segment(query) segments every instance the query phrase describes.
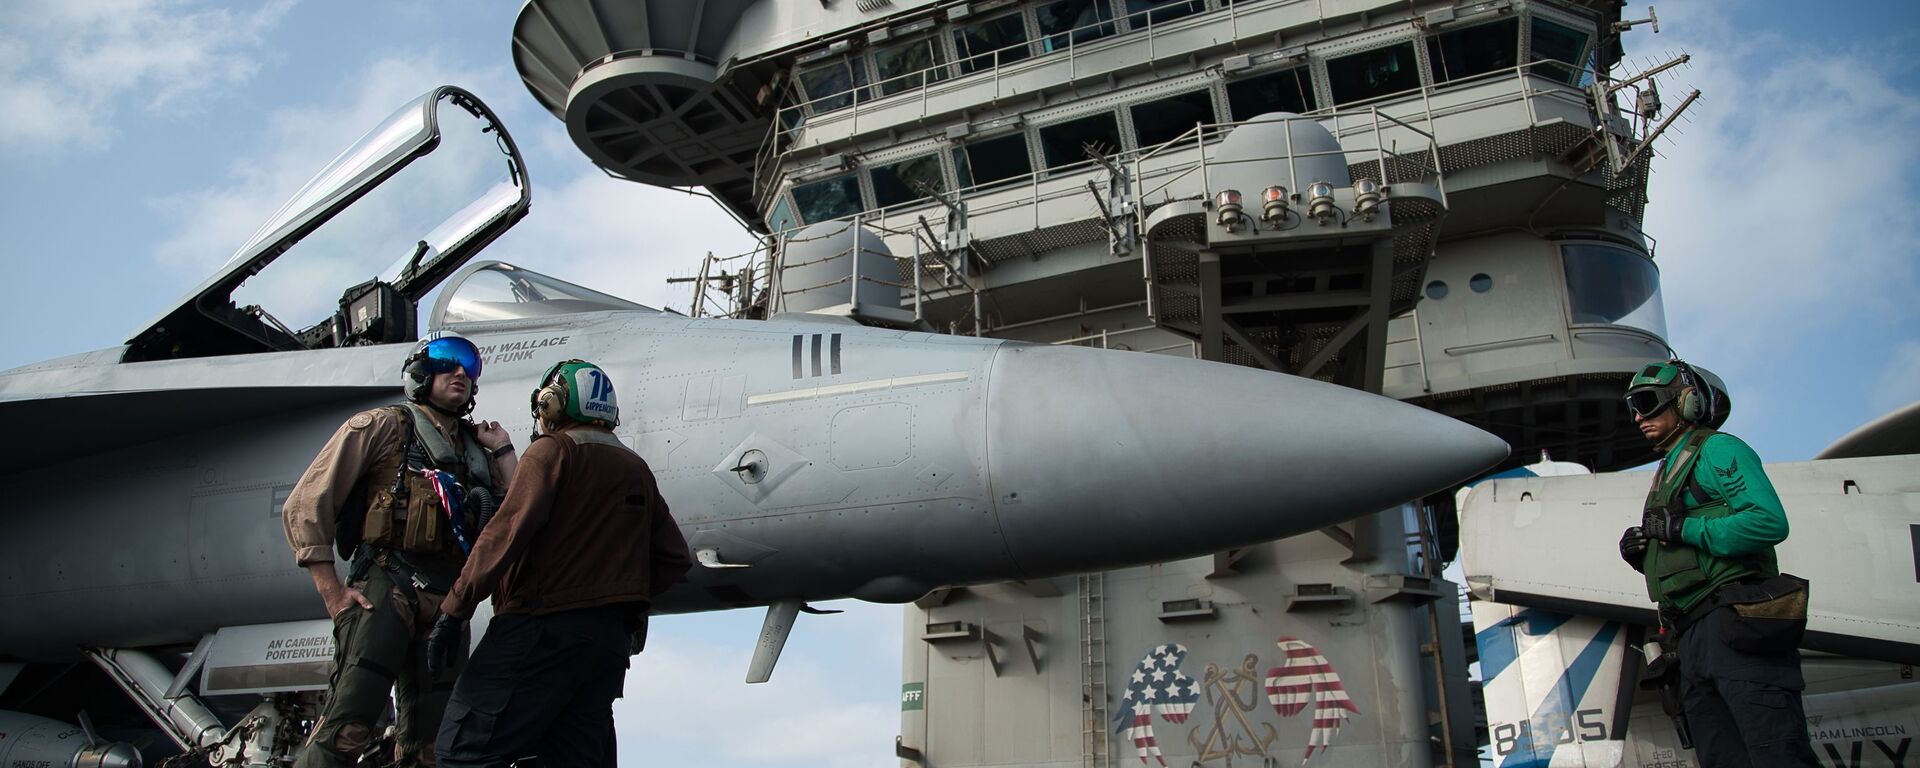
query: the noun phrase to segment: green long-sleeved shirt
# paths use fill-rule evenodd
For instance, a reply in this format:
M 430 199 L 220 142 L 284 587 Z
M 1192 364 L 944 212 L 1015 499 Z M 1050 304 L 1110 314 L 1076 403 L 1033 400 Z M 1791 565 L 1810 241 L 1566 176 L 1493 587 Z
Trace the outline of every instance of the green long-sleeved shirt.
M 1683 542 L 1716 557 L 1744 557 L 1767 551 L 1787 538 L 1789 528 L 1783 505 L 1757 455 L 1745 442 L 1730 434 L 1718 433 L 1705 440 L 1693 471 L 1695 481 L 1710 497 L 1703 500 L 1688 498 L 1689 506 L 1725 499 L 1731 509 L 1728 515 L 1712 519 L 1689 517 L 1684 521 L 1681 533 Z M 1667 462 L 1675 461 L 1674 454 L 1685 441 L 1683 435 L 1668 453 Z

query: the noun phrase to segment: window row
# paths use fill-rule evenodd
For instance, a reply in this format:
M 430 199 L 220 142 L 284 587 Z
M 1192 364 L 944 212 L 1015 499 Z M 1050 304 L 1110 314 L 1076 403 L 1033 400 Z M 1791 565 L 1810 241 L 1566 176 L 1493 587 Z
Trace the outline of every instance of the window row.
M 802 65 L 796 79 L 802 107 L 783 110 L 782 118 L 791 129 L 803 120 L 802 115 L 842 109 L 862 101 L 915 89 L 956 76 L 961 76 L 1119 33 L 1123 27 L 1139 28 L 1204 11 L 1209 3 L 1230 4 L 1233 0 L 1056 0 L 955 22 L 943 28 Z M 1536 63 L 1532 73 L 1571 85 L 1586 85 L 1593 52 L 1588 32 L 1533 14 L 1524 29 L 1517 15 L 1425 35 L 1424 49 L 1435 85 L 1516 67 L 1523 59 Z M 1409 41 L 1326 59 L 1327 90 L 1335 104 L 1346 104 L 1419 88 L 1422 83 L 1415 42 Z
M 767 217 L 773 231 L 916 201 L 955 188 L 966 189 L 1008 182 L 1101 156 L 1167 143 L 1204 123 L 1243 122 L 1271 112 L 1310 113 L 1321 107 L 1323 97 L 1341 105 L 1418 89 L 1423 85 L 1418 43 L 1410 40 L 1324 59 L 1324 90 L 1316 91 L 1312 65 L 1302 65 L 1225 82 L 1226 109 L 1216 104 L 1216 90 L 1201 89 L 1084 115 L 1007 134 L 970 140 L 948 149 L 868 167 L 856 172 L 795 184 L 789 201 L 784 195 Z M 1581 83 L 1589 68 L 1570 65 L 1591 55 L 1589 34 L 1545 18 L 1529 17 L 1524 38 L 1520 18 L 1510 16 L 1486 23 L 1445 30 L 1424 37 L 1424 47 L 1434 84 L 1441 85 L 1513 67 L 1523 45 L 1538 64 L 1533 72 L 1572 85 Z M 1098 9 L 1105 3 L 1078 0 L 1078 7 Z M 1011 18 L 1036 9 L 1030 8 L 997 18 Z
M 872 45 L 867 50 L 802 61 L 796 79 L 804 113 L 811 114 L 843 108 L 855 103 L 914 89 L 955 76 L 962 76 L 1075 46 L 1231 4 L 1234 0 L 1056 0 L 997 11 L 987 11 L 934 28 L 931 19 L 906 26 L 926 26 L 903 34 L 900 39 Z M 799 113 L 782 114 L 790 126 L 800 121 Z
M 1151 147 L 1171 141 L 1201 125 L 1222 122 L 1212 89 L 1199 89 L 1010 133 L 969 140 L 950 147 L 897 161 L 871 164 L 862 169 L 867 180 L 863 191 L 859 170 L 793 185 L 790 206 L 783 199 L 768 218 L 773 231 L 852 215 L 861 211 L 908 203 L 956 188 L 968 189 L 1024 179 L 1040 169 L 1054 169 L 1121 152 L 1130 147 Z M 1307 77 L 1301 68 L 1230 84 L 1227 89 L 1236 105 L 1232 119 L 1245 119 L 1272 111 L 1304 112 L 1312 108 L 1311 89 L 1301 87 Z

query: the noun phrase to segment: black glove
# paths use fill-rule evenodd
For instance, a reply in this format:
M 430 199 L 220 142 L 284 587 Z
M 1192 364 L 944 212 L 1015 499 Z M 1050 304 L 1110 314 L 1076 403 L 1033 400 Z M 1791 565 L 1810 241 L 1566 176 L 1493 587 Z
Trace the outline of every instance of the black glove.
M 426 638 L 426 649 L 427 663 L 430 677 L 436 679 L 453 666 L 460 653 L 465 650 L 466 621 L 442 612 L 436 619 Z
M 1644 564 L 1644 558 L 1648 544 L 1648 538 L 1640 527 L 1629 527 L 1624 531 L 1619 543 L 1619 549 L 1622 559 L 1635 570 L 1643 572 Z
M 1644 512 L 1641 527 L 1645 536 L 1670 544 L 1680 544 L 1684 543 L 1681 537 L 1682 525 L 1685 519 L 1683 515 L 1675 515 L 1665 509 L 1654 509 Z

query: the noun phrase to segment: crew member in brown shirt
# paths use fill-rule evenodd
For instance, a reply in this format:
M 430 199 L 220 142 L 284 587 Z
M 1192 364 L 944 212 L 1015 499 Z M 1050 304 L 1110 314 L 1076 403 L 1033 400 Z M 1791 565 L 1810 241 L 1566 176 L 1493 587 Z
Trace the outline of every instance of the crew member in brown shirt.
M 498 423 L 468 421 L 482 365 L 475 345 L 456 334 L 435 333 L 420 341 L 402 364 L 405 403 L 355 413 L 331 436 L 293 489 L 283 507 L 285 533 L 297 563 L 308 570 L 334 624 L 334 669 L 321 715 L 296 765 L 300 768 L 355 765 L 373 743 L 392 691 L 395 708 L 395 765 L 433 764 L 433 745 L 452 686 L 452 674 L 430 674 L 422 643 L 445 591 L 450 588 L 482 521 L 480 508 L 502 491 L 515 468 L 512 439 Z M 344 584 L 335 568 L 335 550 L 353 561 Z
M 541 433 L 526 449 L 504 505 L 479 539 L 457 582 L 441 603 L 442 614 L 428 638 L 429 663 L 452 659 L 477 602 L 491 596 L 496 614 L 456 684 L 435 748 L 442 767 L 505 766 L 513 759 L 537 754 L 545 766 L 614 766 L 613 700 L 620 697 L 629 657 L 644 642 L 645 618 L 652 598 L 683 578 L 691 565 L 688 549 L 646 462 L 611 433 L 620 420 L 612 382 L 600 367 L 573 359 L 549 368 L 531 402 Z

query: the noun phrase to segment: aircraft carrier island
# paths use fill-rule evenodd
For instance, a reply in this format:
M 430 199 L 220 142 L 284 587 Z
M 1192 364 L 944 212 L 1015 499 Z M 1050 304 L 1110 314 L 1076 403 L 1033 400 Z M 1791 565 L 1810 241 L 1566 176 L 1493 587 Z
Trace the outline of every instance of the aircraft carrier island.
M 746 681 L 766 682 L 809 602 L 849 597 L 904 606 L 898 735 L 891 756 L 904 768 L 1183 766 L 1694 766 L 1652 694 L 1636 687 L 1649 606 L 1609 547 L 1556 548 L 1639 513 L 1650 449 L 1620 399 L 1631 376 L 1671 357 L 1653 237 L 1642 231 L 1653 143 L 1700 95 L 1660 92 L 1677 59 L 1627 66 L 1622 39 L 1658 33 L 1658 16 L 1592 0 L 528 0 L 511 29 L 511 58 L 525 86 L 592 162 L 617 178 L 709 196 L 759 244 L 690 264 L 688 312 L 653 308 L 480 255 L 530 210 L 530 178 L 509 130 L 475 94 L 447 85 L 409 102 L 325 167 L 214 274 L 122 344 L 0 372 L 0 417 L 43 438 L 0 455 L 14 516 L 0 564 L 0 766 L 288 765 L 314 723 L 333 657 L 331 626 L 286 545 L 280 509 L 325 438 L 356 412 L 393 401 L 395 374 L 423 331 L 458 331 L 479 348 L 489 392 L 472 414 L 524 435 L 533 423 L 518 399 L 558 359 L 592 358 L 634 407 L 614 434 L 649 462 L 698 563 L 655 611 L 765 610 Z M 1920 594 L 1889 587 L 1815 600 L 1805 641 L 1809 722 L 1835 765 L 1903 765 L 1920 695 Z M 1814 461 L 1768 468 L 1796 519 L 1782 558 L 1819 583 L 1867 583 L 1908 563 L 1904 537 L 1818 531 L 1907 530 L 1920 481 L 1917 406 L 1861 428 Z M 68 426 L 75 407 L 114 423 L 105 447 Z M 1703 369 L 1700 387 L 1725 403 L 1723 382 Z
M 1619 400 L 1632 373 L 1671 356 L 1652 239 L 1641 230 L 1653 143 L 1700 93 L 1660 94 L 1661 76 L 1687 58 L 1625 66 L 1622 37 L 1658 33 L 1655 11 L 1629 16 L 1621 2 L 1562 0 L 1038 0 L 638 3 L 532 0 L 514 26 L 514 61 L 526 86 L 598 166 L 641 184 L 701 188 L 762 241 L 753 253 L 705 258 L 693 280 L 693 315 L 746 318 L 805 312 L 868 325 L 1226 361 L 1380 393 L 1484 428 L 1510 444 L 1513 473 L 1545 456 L 1603 474 L 1656 459 Z M 1493 602 L 1492 579 L 1466 564 L 1479 606 L 1510 611 L 1461 628 L 1465 586 L 1442 577 L 1460 549 L 1459 511 L 1448 491 L 1294 538 L 1145 567 L 932 591 L 905 611 L 899 754 L 902 766 L 1324 765 L 1585 764 L 1684 764 L 1670 737 L 1623 743 L 1628 716 L 1659 708 L 1621 679 L 1629 626 L 1650 617 L 1568 600 L 1553 607 L 1620 620 L 1501 645 L 1530 610 Z M 1563 653 L 1522 693 L 1510 674 L 1490 717 L 1467 665 L 1486 661 L 1472 634 L 1513 654 Z M 1604 652 L 1607 674 L 1560 677 L 1583 651 Z M 1124 499 L 1099 512 L 1104 527 L 1134 525 Z M 1336 471 L 1356 488 L 1375 476 L 1363 465 Z M 1169 403 L 1137 400 L 1119 407 L 1145 415 Z M 1169 399 L 1219 399 L 1219 392 L 1186 391 Z M 1290 467 L 1270 469 L 1279 496 Z M 1671 730 L 1657 715 L 1639 731 Z

